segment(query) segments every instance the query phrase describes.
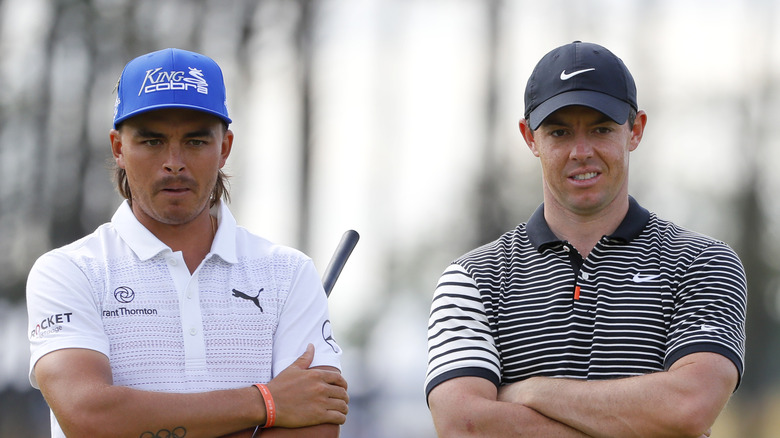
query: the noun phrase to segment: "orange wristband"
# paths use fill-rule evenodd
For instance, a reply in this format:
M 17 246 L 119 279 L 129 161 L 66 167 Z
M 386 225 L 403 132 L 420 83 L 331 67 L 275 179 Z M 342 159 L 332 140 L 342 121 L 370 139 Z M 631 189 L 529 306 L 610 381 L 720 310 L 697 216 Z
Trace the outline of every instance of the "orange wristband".
M 260 391 L 266 407 L 266 417 L 267 417 L 265 425 L 262 426 L 262 428 L 269 428 L 273 426 L 275 422 L 276 418 L 276 410 L 274 401 L 272 396 L 266 384 L 255 384 L 254 386 L 258 388 Z

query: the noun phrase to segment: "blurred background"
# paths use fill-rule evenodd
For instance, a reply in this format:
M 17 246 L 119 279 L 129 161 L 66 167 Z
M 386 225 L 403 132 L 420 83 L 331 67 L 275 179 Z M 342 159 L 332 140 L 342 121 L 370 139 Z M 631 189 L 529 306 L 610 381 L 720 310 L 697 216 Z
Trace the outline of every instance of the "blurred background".
M 231 178 L 232 209 L 240 224 L 274 241 L 305 250 L 323 270 L 344 230 L 353 228 L 363 236 L 330 297 L 334 334 L 344 349 L 344 372 L 350 384 L 351 409 L 342 437 L 435 437 L 423 393 L 428 310 L 436 279 L 450 260 L 526 220 L 541 201 L 541 173 L 516 128 L 524 110 L 523 89 L 535 63 L 550 49 L 577 39 L 603 44 L 623 59 L 637 79 L 640 107 L 650 115 L 643 142 L 632 158 L 631 193 L 646 207 L 679 224 L 722 239 L 737 250 L 749 275 L 747 366 L 742 384 L 713 429 L 713 438 L 776 437 L 780 428 L 780 330 L 780 204 L 776 200 L 780 185 L 780 123 L 780 3 L 772 0 L 59 0 L 0 0 L 0 437 L 47 437 L 49 412 L 39 392 L 27 383 L 29 353 L 26 336 L 25 282 L 28 270 L 38 255 L 83 236 L 110 218 L 121 200 L 110 179 L 108 138 L 115 96 L 112 91 L 125 63 L 143 53 L 172 46 L 212 56 L 223 67 L 236 140 L 227 170 Z

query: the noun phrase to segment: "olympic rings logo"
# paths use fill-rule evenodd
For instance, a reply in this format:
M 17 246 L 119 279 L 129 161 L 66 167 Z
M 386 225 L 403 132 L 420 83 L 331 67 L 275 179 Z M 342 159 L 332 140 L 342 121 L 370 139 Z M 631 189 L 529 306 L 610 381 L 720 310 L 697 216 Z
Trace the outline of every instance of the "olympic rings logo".
M 184 438 L 186 435 L 186 429 L 183 427 L 178 427 L 170 431 L 166 429 L 160 429 L 157 433 L 151 432 L 145 432 L 141 434 L 139 438 Z

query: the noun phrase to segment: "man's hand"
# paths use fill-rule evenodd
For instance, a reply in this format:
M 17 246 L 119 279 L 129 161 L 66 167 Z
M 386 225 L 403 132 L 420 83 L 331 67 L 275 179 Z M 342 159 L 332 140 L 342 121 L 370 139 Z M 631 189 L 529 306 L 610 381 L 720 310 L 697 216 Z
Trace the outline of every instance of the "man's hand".
M 314 346 L 309 344 L 305 352 L 293 363 L 267 384 L 275 403 L 277 412 L 276 426 L 288 428 L 297 428 L 325 423 L 338 424 L 343 424 L 346 420 L 349 398 L 347 391 L 347 382 L 336 369 L 309 368 L 314 357 Z

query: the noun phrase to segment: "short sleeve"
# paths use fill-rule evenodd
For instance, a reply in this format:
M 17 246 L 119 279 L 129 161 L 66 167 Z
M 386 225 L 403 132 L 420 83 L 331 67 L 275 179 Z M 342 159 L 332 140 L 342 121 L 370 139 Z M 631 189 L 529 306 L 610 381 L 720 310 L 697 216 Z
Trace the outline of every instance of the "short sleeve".
M 68 348 L 83 348 L 97 351 L 109 356 L 109 343 L 103 329 L 99 308 L 94 298 L 91 284 L 83 271 L 62 252 L 52 251 L 40 257 L 31 269 L 27 283 L 28 335 L 31 352 L 29 378 L 33 387 L 38 388 L 34 373 L 34 366 L 41 357 L 56 350 Z
M 428 365 L 425 386 L 426 398 L 437 385 L 452 378 L 470 376 L 485 378 L 498 386 L 500 382 L 500 366 L 499 355 L 490 328 L 484 305 L 475 282 L 460 265 L 452 264 L 444 272 L 438 282 L 432 301 L 428 329 Z
M 670 330 L 670 339 L 664 366 L 668 369 L 677 360 L 686 355 L 697 352 L 711 352 L 723 355 L 734 362 L 741 378 L 744 368 L 745 328 L 747 289 L 743 266 L 735 253 L 725 244 L 717 243 L 708 247 L 698 255 L 682 278 L 675 299 L 675 312 Z
M 273 357 L 273 369 L 272 373 L 274 377 L 296 360 L 305 350 L 309 342 L 315 346 L 315 356 L 311 366 L 330 366 L 341 369 L 340 359 L 342 351 L 335 339 L 329 315 L 327 299 L 319 276 L 311 259 L 306 259 L 299 267 L 293 279 L 290 291 L 283 306 L 274 338 Z

